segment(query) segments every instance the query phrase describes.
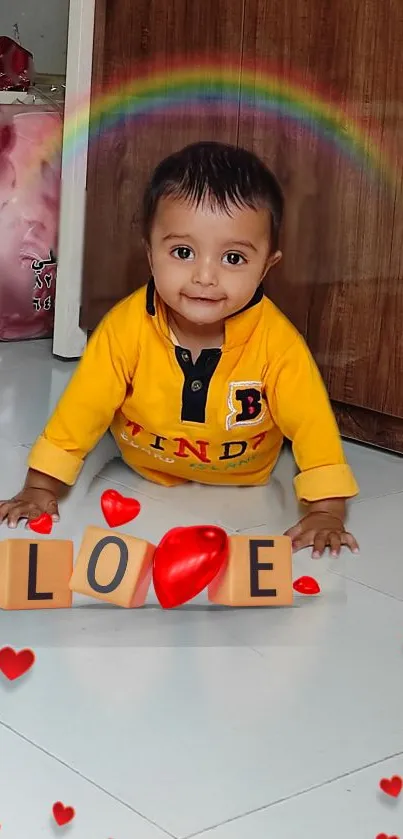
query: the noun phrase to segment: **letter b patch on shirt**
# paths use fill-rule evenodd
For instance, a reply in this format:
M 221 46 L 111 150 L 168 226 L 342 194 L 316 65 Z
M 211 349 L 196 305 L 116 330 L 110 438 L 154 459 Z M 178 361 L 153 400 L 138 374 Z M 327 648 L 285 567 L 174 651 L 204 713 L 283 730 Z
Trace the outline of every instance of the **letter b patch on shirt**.
M 266 413 L 266 407 L 262 393 L 262 382 L 254 381 L 247 382 L 231 382 L 229 386 L 228 401 L 228 405 L 230 412 L 226 418 L 226 429 L 229 430 L 235 427 L 242 426 L 256 425 L 262 421 Z

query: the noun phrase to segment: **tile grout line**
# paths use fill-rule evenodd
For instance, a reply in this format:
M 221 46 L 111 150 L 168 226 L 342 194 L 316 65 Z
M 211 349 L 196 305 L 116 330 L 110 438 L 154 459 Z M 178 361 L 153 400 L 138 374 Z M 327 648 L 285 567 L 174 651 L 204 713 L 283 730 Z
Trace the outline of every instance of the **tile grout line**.
M 114 484 L 135 494 L 137 493 L 149 501 L 166 505 L 170 503 L 170 500 L 163 498 L 146 494 L 143 490 L 136 489 L 115 479 L 110 479 L 106 478 L 100 474 L 95 476 L 94 481 L 99 480 L 107 484 L 109 483 Z M 239 532 L 234 528 L 220 522 L 213 522 L 216 526 L 221 527 L 232 534 Z M 205 524 L 205 520 L 201 518 L 199 524 Z M 195 516 L 200 515 L 197 513 L 193 513 L 191 510 L 191 514 Z
M 84 499 L 88 498 L 90 489 L 91 489 L 94 482 L 98 480 L 106 484 L 110 484 L 118 486 L 126 490 L 135 495 L 138 494 L 144 499 L 161 504 L 169 504 L 169 500 L 164 498 L 147 494 L 144 490 L 135 488 L 118 480 L 112 478 L 110 479 L 98 473 L 94 478 Z M 32 445 L 31 443 L 12 443 L 4 438 L 0 438 L 0 442 L 5 442 L 9 447 L 10 445 L 14 448 L 22 448 L 27 450 L 31 449 Z M 213 522 L 218 526 L 233 534 L 237 532 L 236 528 L 225 525 L 221 522 Z M 200 524 L 205 523 L 204 519 L 200 519 Z
M 146 493 L 144 490 L 135 488 L 116 479 L 112 478 L 110 479 L 105 477 L 100 473 L 95 476 L 94 481 L 99 480 L 105 483 L 111 483 L 130 491 L 132 493 L 137 493 L 148 500 L 162 504 L 169 504 L 171 499 L 167 499 L 160 497 L 151 495 Z M 225 529 L 231 530 L 231 532 L 237 532 L 235 528 L 225 526 Z M 224 525 L 219 523 L 218 526 L 224 527 Z M 194 516 L 199 515 L 195 513 Z
M 66 768 L 71 772 L 97 789 L 136 815 L 144 821 L 150 824 L 172 839 L 179 839 L 174 835 L 157 823 L 145 816 L 126 802 L 107 790 L 102 786 L 82 773 L 78 770 L 71 766 L 63 760 L 35 742 L 3 721 L 0 721 L 0 727 L 4 728 L 50 758 Z
M 403 603 L 403 598 L 397 596 L 387 592 L 378 589 L 362 581 L 357 580 L 339 572 L 328 568 L 329 573 L 333 574 L 333 575 L 358 585 L 376 593 L 393 600 L 399 603 Z
M 356 500 L 352 500 L 352 504 L 355 506 L 369 501 L 382 499 L 391 496 L 399 495 L 403 495 L 403 490 L 395 489 L 397 490 L 392 490 L 388 492 L 385 492 L 379 495 L 370 496 L 363 498 L 357 498 Z M 354 509 L 353 505 L 350 509 Z
M 373 495 L 363 498 L 352 499 L 353 506 L 370 501 L 397 495 L 403 495 L 403 488 L 384 492 L 378 495 Z M 145 491 L 136 489 L 140 494 L 152 500 L 164 502 L 164 499 L 151 495 L 148 495 Z M 31 443 L 14 442 L 11 444 L 15 447 L 21 447 L 29 449 L 32 447 L 34 441 Z M 115 479 L 111 479 L 111 483 L 113 483 L 133 491 L 133 487 L 121 481 Z M 95 476 L 94 480 L 98 479 L 107 483 L 108 479 L 101 474 L 102 471 Z M 260 527 L 265 525 L 265 520 L 259 524 L 252 525 L 249 529 Z M 1 439 L 8 444 L 11 442 L 5 438 L 0 438 Z M 239 531 L 233 528 L 234 532 L 238 532 Z
M 325 781 L 314 785 L 298 792 L 285 796 L 274 801 L 269 804 L 251 810 L 210 826 L 200 831 L 192 833 L 180 838 L 183 839 L 197 839 L 220 827 L 272 808 L 278 805 L 303 796 L 332 784 L 338 781 L 352 776 L 381 764 L 388 760 L 403 756 L 403 750 L 364 765 L 357 769 L 352 769 Z
M 101 474 L 102 470 L 94 477 L 94 481 L 99 480 L 106 484 L 111 483 L 121 487 L 133 493 L 137 493 L 148 500 L 157 501 L 163 500 L 148 494 L 143 490 L 129 486 L 121 481 L 111 478 L 105 477 Z

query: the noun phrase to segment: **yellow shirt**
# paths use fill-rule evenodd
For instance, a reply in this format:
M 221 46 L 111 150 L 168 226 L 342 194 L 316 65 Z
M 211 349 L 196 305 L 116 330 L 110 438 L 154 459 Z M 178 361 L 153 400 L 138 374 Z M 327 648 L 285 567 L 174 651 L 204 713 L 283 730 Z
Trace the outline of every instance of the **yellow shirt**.
M 350 468 L 346 463 L 338 430 L 320 374 L 302 337 L 259 288 L 246 308 L 225 321 L 225 340 L 221 349 L 205 349 L 194 364 L 188 349 L 175 345 L 170 335 L 166 310 L 151 282 L 122 301 L 108 313 L 91 338 L 81 360 L 42 435 L 34 445 L 29 457 L 29 466 L 71 485 L 76 481 L 86 455 L 110 427 L 126 463 L 147 479 L 169 486 L 191 480 L 207 484 L 258 485 L 267 481 L 279 455 L 284 436 L 292 441 L 294 455 L 300 472 L 295 479 L 296 496 L 307 501 L 330 497 L 348 497 L 357 494 L 358 488 Z

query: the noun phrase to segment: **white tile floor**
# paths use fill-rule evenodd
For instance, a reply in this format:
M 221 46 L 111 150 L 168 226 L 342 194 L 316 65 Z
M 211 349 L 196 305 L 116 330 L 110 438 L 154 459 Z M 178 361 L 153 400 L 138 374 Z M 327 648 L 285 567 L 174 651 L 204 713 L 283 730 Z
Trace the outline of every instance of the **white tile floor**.
M 322 596 L 311 599 L 296 596 L 294 608 L 279 610 L 230 610 L 209 608 L 204 594 L 182 609 L 163 613 L 151 591 L 147 607 L 138 611 L 119 610 L 79 596 L 72 611 L 0 612 L 0 646 L 33 647 L 38 658 L 33 670 L 19 682 L 9 683 L 0 676 L 0 819 L 2 839 L 37 839 L 64 834 L 81 839 L 161 839 L 165 836 L 217 839 L 374 839 L 379 834 L 403 838 L 403 795 L 394 801 L 378 791 L 379 778 L 403 773 L 403 459 L 348 443 L 346 449 L 361 486 L 361 496 L 351 505 L 350 526 L 361 543 L 361 555 L 313 561 L 307 551 L 294 557 L 294 577 L 311 573 L 321 582 Z M 118 461 L 110 462 L 75 506 L 66 507 L 52 536 L 73 539 L 77 548 L 86 524 L 104 524 L 99 505 L 100 494 L 107 486 L 125 488 L 143 502 L 139 519 L 121 530 L 156 541 L 173 525 L 215 521 L 231 532 L 280 533 L 297 518 L 291 482 L 294 468 L 289 452 L 284 452 L 270 487 L 251 489 L 214 489 L 195 485 L 168 490 L 143 482 Z M 49 341 L 0 346 L 0 498 L 14 492 L 21 482 L 27 451 L 72 372 L 73 364 L 53 360 Z M 67 827 L 57 827 L 50 814 L 56 799 L 76 808 L 76 817 Z

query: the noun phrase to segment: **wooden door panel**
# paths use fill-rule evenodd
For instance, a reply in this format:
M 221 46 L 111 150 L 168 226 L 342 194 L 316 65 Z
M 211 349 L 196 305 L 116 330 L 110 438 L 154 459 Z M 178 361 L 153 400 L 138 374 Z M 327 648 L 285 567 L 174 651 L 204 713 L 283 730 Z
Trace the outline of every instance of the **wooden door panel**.
M 87 192 L 87 211 L 81 324 L 92 329 L 114 303 L 147 281 L 148 270 L 141 238 L 141 200 L 144 187 L 155 165 L 165 156 L 189 143 L 202 139 L 214 139 L 237 143 L 237 116 L 224 108 L 204 113 L 189 102 L 185 103 L 172 114 L 157 114 L 138 120 L 125 120 L 106 132 L 101 123 L 99 135 L 90 145 Z M 98 0 L 93 79 L 93 109 L 97 101 L 96 91 L 118 86 L 131 79 L 134 67 L 141 74 L 144 66 L 154 62 L 166 78 L 177 60 L 212 59 L 217 67 L 221 59 L 224 67 L 227 53 L 238 56 L 240 73 L 243 11 L 244 0 L 146 0 Z
M 275 114 L 271 120 L 242 107 L 244 83 L 242 78 L 239 143 L 256 151 L 276 171 L 284 187 L 287 207 L 282 240 L 284 260 L 266 279 L 266 291 L 306 337 L 322 371 L 332 399 L 403 418 L 403 268 L 402 264 L 403 220 L 402 160 L 403 154 L 403 76 L 401 72 L 401 45 L 403 41 L 403 4 L 398 0 L 246 0 L 244 46 L 245 68 L 255 67 L 258 82 L 260 65 L 271 66 L 282 80 L 295 73 L 308 89 L 325 89 L 324 99 L 339 103 L 363 132 L 377 137 L 374 164 L 369 172 L 350 160 L 338 144 L 324 142 L 319 133 L 298 122 L 291 122 Z M 386 178 L 380 175 L 375 165 L 379 153 L 388 155 Z

